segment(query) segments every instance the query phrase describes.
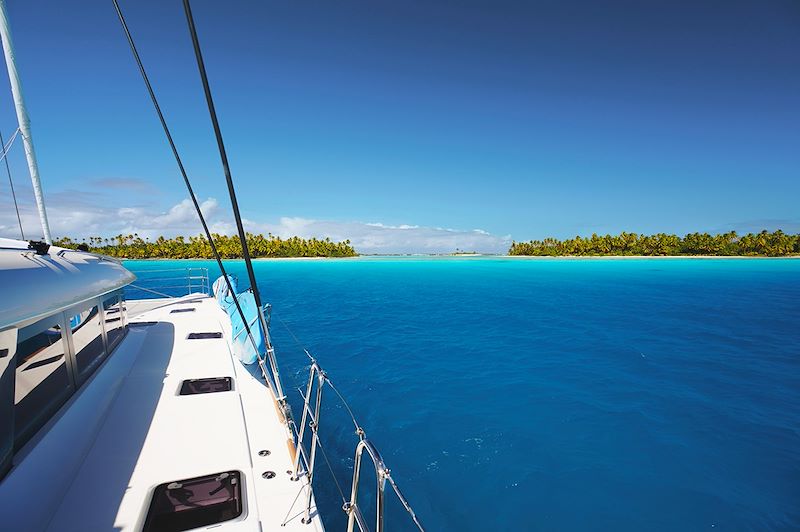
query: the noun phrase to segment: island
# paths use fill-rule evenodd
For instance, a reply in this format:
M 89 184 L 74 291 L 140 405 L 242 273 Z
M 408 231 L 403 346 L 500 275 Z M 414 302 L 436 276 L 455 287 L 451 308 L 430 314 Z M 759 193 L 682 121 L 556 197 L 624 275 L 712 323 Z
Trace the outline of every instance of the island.
M 713 235 L 706 233 L 691 233 L 682 237 L 672 234 L 661 233 L 650 235 L 623 232 L 616 236 L 592 234 L 590 238 L 578 236 L 574 238 L 563 240 L 548 238 L 526 242 L 512 242 L 508 254 L 514 256 L 769 256 L 774 257 L 800 255 L 800 234 L 787 234 L 780 230 L 770 232 L 765 230 L 756 234 L 750 233 L 740 236 L 734 231 Z
M 53 244 L 61 247 L 84 250 L 123 259 L 207 259 L 214 258 L 210 245 L 204 236 L 177 236 L 173 238 L 158 237 L 154 240 L 143 238 L 136 233 L 125 235 L 121 234 L 110 238 L 90 237 L 79 240 L 67 237 L 56 239 Z M 351 257 L 357 255 L 349 240 L 334 242 L 328 238 L 322 239 L 293 237 L 284 239 L 279 236 L 247 233 L 246 238 L 251 258 L 326 257 Z M 242 258 L 242 247 L 239 237 L 214 233 L 212 237 L 222 259 L 233 259 Z

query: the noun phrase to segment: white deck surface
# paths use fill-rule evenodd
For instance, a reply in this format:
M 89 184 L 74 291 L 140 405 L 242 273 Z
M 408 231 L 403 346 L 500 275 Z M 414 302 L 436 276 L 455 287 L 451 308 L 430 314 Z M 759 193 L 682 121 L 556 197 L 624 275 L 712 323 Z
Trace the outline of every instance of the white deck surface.
M 319 531 L 323 528 L 314 508 L 312 524 L 301 524 L 306 490 L 304 479 L 292 482 L 286 472 L 292 468 L 288 431 L 277 414 L 270 390 L 230 353 L 230 320 L 213 299 L 190 296 L 129 318 L 130 323 L 154 321 L 158 324 L 132 328 L 116 350 L 57 416 L 16 460 L 16 465 L 0 485 L 0 512 L 3 530 L 48 530 L 59 531 L 114 530 L 136 531 L 142 529 L 154 486 L 167 482 L 231 470 L 243 472 L 244 512 L 238 519 L 200 529 L 232 530 Z M 184 379 L 232 376 L 233 391 L 187 396 L 177 395 Z M 187 340 L 189 332 L 209 332 L 222 331 L 223 339 Z M 192 307 L 194 312 L 170 314 L 172 309 Z M 277 475 L 269 480 L 262 477 L 264 471 L 274 471 Z M 259 456 L 259 450 L 271 451 L 268 456 Z

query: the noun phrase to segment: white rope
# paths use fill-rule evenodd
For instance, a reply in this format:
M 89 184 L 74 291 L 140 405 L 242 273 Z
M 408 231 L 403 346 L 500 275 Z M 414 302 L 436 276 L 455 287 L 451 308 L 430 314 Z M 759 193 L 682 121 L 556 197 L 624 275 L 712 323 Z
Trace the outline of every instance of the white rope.
M 0 155 L 0 162 L 4 160 L 8 154 L 8 151 L 12 145 L 16 138 L 20 132 L 21 131 L 18 127 L 12 136 L 3 148 L 3 152 L 1 157 Z
M 10 168 L 7 158 L 8 151 L 13 143 L 13 142 L 20 130 L 18 127 L 9 141 L 8 146 L 4 145 L 2 158 L 5 162 L 10 189 L 20 230 L 21 239 L 25 240 L 23 225 L 21 219 L 20 213 Z M 0 144 L 4 143 L 2 134 L 0 132 Z

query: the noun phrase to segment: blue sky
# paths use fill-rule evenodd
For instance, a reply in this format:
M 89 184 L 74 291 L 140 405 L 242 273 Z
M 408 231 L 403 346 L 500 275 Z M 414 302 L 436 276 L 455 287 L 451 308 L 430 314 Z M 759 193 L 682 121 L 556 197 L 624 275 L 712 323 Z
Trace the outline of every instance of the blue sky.
M 725 2 L 525 2 L 479 1 L 251 3 L 194 1 L 194 10 L 244 216 L 252 230 L 352 239 L 362 251 L 448 251 L 455 248 L 503 251 L 509 240 L 623 231 L 672 232 L 775 229 L 800 232 L 800 5 L 795 1 Z M 83 235 L 136 231 L 148 235 L 199 232 L 181 181 L 109 2 L 7 1 L 54 234 Z M 233 230 L 229 205 L 180 2 L 126 1 L 121 3 L 197 191 L 218 231 Z M 10 158 L 29 233 L 38 231 L 21 143 L 15 144 Z M 17 235 L 4 175 L 0 182 L 0 236 Z M 0 128 L 6 137 L 17 127 L 9 90 L 0 90 Z

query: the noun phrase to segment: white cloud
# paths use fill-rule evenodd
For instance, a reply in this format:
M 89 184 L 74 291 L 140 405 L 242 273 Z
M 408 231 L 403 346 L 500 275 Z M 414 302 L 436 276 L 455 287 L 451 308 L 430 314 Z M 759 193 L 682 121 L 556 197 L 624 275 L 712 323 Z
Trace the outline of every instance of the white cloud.
M 447 253 L 457 250 L 496 253 L 507 251 L 511 236 L 496 236 L 480 229 L 461 230 L 427 227 L 412 224 L 392 225 L 373 222 L 319 220 L 301 217 L 282 217 L 275 223 L 266 223 L 244 219 L 245 228 L 250 232 L 271 233 L 279 237 L 328 238 L 335 241 L 350 240 L 355 249 L 362 253 Z M 53 237 L 68 236 L 75 238 L 137 233 L 144 238 L 154 238 L 158 236 L 195 235 L 202 233 L 202 229 L 191 201 L 187 198 L 165 211 L 141 206 L 103 207 L 110 201 L 100 195 L 91 192 L 63 191 L 49 196 L 47 211 Z M 217 199 L 208 198 L 200 204 L 212 232 L 227 234 L 235 234 L 235 225 L 222 217 Z M 19 232 L 13 205 L 6 194 L 0 197 L 0 236 L 18 238 Z M 36 210 L 31 202 L 19 205 L 27 238 L 41 238 L 41 228 Z
M 461 230 L 426 227 L 405 224 L 395 226 L 372 222 L 368 223 L 353 221 L 348 222 L 319 220 L 295 217 L 284 217 L 276 224 L 261 224 L 246 220 L 245 225 L 249 231 L 268 233 L 283 237 L 292 236 L 326 238 L 337 241 L 349 239 L 357 251 L 364 253 L 447 253 L 457 250 L 495 253 L 506 252 L 511 241 L 510 235 L 496 236 L 482 230 Z
M 113 209 L 104 206 L 108 201 L 99 196 L 96 202 L 87 201 L 87 195 L 91 197 L 91 193 L 75 194 L 76 200 L 71 200 L 72 194 L 60 193 L 54 195 L 47 204 L 47 214 L 53 238 L 67 236 L 81 238 L 89 236 L 112 236 L 118 234 L 138 233 L 141 237 L 173 236 L 180 234 L 199 234 L 202 230 L 191 200 L 186 199 L 175 205 L 165 212 L 161 212 L 143 207 L 124 207 Z M 13 204 L 5 194 L 0 200 L 0 236 L 15 238 L 19 238 L 19 228 Z M 42 239 L 42 231 L 37 210 L 32 203 L 21 203 L 19 208 L 26 239 Z M 218 214 L 218 204 L 215 198 L 209 198 L 201 203 L 201 210 L 207 218 L 212 219 Z

